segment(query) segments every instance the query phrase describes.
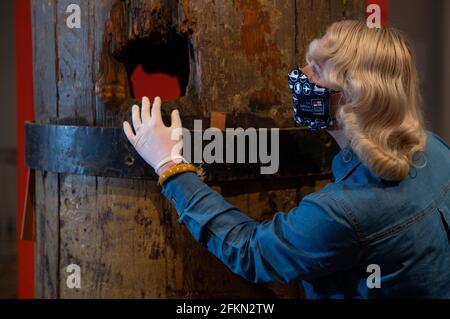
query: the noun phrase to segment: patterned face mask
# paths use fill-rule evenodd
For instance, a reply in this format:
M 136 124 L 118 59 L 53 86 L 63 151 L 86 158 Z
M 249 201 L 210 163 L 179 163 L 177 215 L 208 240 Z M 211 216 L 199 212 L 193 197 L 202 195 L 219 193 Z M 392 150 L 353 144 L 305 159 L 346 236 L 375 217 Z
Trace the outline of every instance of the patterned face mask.
M 320 86 L 309 80 L 307 74 L 310 74 L 311 67 L 308 66 L 302 69 L 297 67 L 290 72 L 288 78 L 288 83 L 292 93 L 293 101 L 294 119 L 296 123 L 302 126 L 305 126 L 312 130 L 327 129 L 336 129 L 336 122 L 333 116 L 337 100 L 341 93 Z

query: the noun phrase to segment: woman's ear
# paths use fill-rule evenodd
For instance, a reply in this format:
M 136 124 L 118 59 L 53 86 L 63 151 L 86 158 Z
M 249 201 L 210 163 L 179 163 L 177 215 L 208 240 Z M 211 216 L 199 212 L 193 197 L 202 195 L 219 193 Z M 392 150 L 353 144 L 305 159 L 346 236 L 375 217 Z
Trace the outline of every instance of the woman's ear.
M 327 86 L 323 79 L 319 78 L 314 72 L 313 66 L 311 63 L 305 66 L 306 67 L 301 68 L 302 73 L 303 73 L 307 76 L 308 80 L 322 87 L 327 87 Z
M 311 64 L 306 65 L 305 67 L 301 68 L 302 73 L 306 75 L 309 80 L 311 80 L 314 74 L 314 72 Z

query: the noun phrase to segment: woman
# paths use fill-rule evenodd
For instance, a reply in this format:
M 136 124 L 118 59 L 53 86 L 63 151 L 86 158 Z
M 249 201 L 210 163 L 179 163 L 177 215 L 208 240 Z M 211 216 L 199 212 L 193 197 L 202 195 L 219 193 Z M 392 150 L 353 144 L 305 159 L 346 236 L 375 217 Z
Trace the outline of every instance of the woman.
M 202 182 L 189 165 L 179 164 L 175 155 L 179 154 L 179 144 L 170 136 L 182 126 L 177 110 L 172 113 L 172 127 L 167 127 L 162 123 L 160 111 L 161 100 L 156 97 L 151 112 L 149 100 L 144 97 L 141 115 L 138 105 L 133 107 L 134 134 L 129 123 L 124 122 L 124 129 L 130 141 L 141 155 L 162 177 L 163 193 L 177 209 L 181 222 L 187 226 L 194 237 L 234 272 L 253 282 L 281 281 L 287 283 L 295 279 L 302 279 L 307 296 L 311 298 L 344 298 L 395 297 L 450 298 L 450 150 L 443 140 L 425 129 L 415 63 L 410 46 L 399 32 L 391 28 L 369 29 L 360 21 L 342 21 L 331 25 L 323 38 L 315 40 L 310 44 L 307 56 L 308 66 L 303 70 L 311 83 L 340 93 L 339 104 L 330 108 L 335 124 L 327 129 L 342 149 L 332 161 L 333 181 L 318 192 L 305 196 L 299 205 L 287 213 L 279 212 L 270 220 L 259 223 L 247 216 Z

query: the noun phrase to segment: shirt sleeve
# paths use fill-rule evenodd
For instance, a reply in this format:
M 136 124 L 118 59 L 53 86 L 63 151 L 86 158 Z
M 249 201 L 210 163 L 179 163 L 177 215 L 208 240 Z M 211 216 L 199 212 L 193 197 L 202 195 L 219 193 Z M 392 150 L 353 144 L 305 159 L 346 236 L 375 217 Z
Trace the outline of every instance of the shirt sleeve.
M 326 193 L 314 193 L 305 197 L 298 206 L 287 212 L 276 212 L 272 219 L 261 222 L 256 221 L 240 211 L 237 207 L 228 202 L 218 193 L 206 185 L 195 173 L 187 172 L 178 175 L 166 182 L 163 188 L 163 193 L 175 207 L 179 215 L 179 222 L 187 226 L 192 235 L 233 272 L 253 282 L 281 282 L 288 283 L 295 279 L 304 279 L 308 280 L 353 267 L 356 262 L 358 251 L 358 239 L 352 226 L 343 215 L 337 201 L 333 201 Z

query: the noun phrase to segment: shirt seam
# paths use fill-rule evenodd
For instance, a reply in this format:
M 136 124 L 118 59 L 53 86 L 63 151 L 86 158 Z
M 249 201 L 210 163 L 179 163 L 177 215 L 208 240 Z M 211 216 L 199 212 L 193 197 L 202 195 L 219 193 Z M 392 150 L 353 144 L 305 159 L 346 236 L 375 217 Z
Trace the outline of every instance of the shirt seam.
M 192 201 L 193 197 L 197 195 L 197 193 L 198 193 L 205 188 L 208 188 L 208 185 L 204 184 L 205 185 L 200 185 L 200 187 L 192 191 L 191 195 L 187 197 L 186 198 L 185 202 L 182 208 L 181 206 L 180 208 L 182 210 L 179 217 L 181 218 L 186 208 L 190 203 Z M 173 193 L 173 190 L 168 190 L 169 199 L 173 201 L 175 201 L 175 207 L 177 203 L 180 202 Z
M 352 228 L 356 235 L 358 241 L 358 245 L 361 246 L 363 242 L 363 234 L 361 226 L 358 222 L 355 216 L 351 210 L 343 200 L 339 197 L 333 196 L 335 195 L 331 192 L 326 191 L 326 192 L 315 193 L 311 194 L 314 195 L 318 198 L 324 197 L 325 195 L 328 196 L 339 205 L 343 212 L 346 218 L 349 222 Z
M 362 163 L 361 161 L 358 161 L 356 162 L 345 170 L 343 174 L 342 172 L 339 177 L 335 181 L 335 183 L 338 183 L 344 180 L 354 172 Z
M 450 189 L 450 182 L 441 192 L 438 197 L 429 204 L 429 205 L 418 212 L 413 216 L 404 221 L 389 228 L 373 234 L 365 236 L 361 226 L 351 209 L 346 203 L 344 199 L 340 196 L 334 193 L 330 192 L 321 193 L 320 197 L 327 195 L 328 196 L 340 204 L 344 211 L 344 213 L 354 228 L 360 242 L 362 246 L 366 246 L 369 244 L 385 238 L 391 235 L 399 233 L 399 232 L 425 217 L 426 215 L 434 210 L 434 208 L 438 207 L 445 198 L 445 196 L 449 193 Z
M 364 238 L 363 237 L 363 241 L 367 244 L 372 243 L 385 238 L 391 235 L 397 234 L 401 232 L 402 230 L 407 228 L 421 220 L 427 215 L 432 212 L 445 200 L 445 196 L 449 193 L 450 189 L 450 183 L 443 189 L 440 195 L 427 206 L 418 212 L 413 216 L 401 223 L 393 226 L 385 230 L 371 235 Z

